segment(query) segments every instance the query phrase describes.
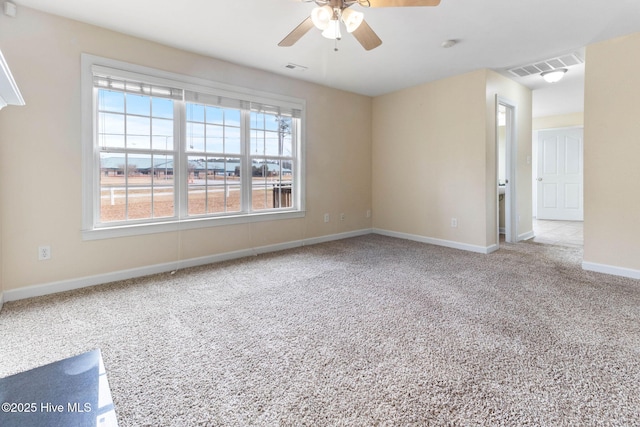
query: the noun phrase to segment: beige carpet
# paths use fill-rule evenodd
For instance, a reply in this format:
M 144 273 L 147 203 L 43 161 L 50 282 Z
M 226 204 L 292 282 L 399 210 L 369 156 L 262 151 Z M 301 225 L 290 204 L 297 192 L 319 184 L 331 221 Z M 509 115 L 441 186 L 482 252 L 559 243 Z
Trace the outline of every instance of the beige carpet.
M 0 316 L 0 377 L 96 348 L 101 348 L 121 426 L 640 426 L 640 282 L 580 270 L 581 249 L 528 243 L 506 245 L 496 254 L 482 255 L 373 235 L 288 251 L 55 295 L 6 304 Z

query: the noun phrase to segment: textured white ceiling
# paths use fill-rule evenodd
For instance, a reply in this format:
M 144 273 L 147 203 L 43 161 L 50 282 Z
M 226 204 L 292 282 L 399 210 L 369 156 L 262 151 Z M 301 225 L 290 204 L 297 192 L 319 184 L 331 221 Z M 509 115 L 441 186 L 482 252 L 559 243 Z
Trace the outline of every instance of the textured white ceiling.
M 334 42 L 324 38 L 314 28 L 292 47 L 278 47 L 277 43 L 310 14 L 315 5 L 297 0 L 99 0 L 13 0 L 17 5 L 30 7 L 209 56 L 353 92 L 374 96 L 450 76 L 486 67 L 504 73 L 508 68 L 572 52 L 594 42 L 640 31 L 640 0 L 443 0 L 438 7 L 364 9 L 354 5 L 365 14 L 365 19 L 383 41 L 382 46 L 367 52 L 346 31 L 334 52 Z M 582 111 L 583 66 L 571 68 L 563 82 L 544 87 L 537 76 L 516 80 L 534 89 L 534 116 Z M 453 38 L 459 43 L 451 49 L 440 48 L 441 42 Z M 292 71 L 285 67 L 290 62 L 308 67 L 307 71 Z

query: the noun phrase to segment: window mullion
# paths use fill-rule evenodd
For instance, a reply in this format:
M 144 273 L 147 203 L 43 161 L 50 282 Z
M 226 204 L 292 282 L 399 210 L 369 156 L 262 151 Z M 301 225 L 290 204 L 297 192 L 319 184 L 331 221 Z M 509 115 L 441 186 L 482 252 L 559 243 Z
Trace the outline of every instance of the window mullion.
M 96 168 L 91 175 L 92 177 L 92 188 L 94 189 L 93 206 L 93 225 L 101 223 L 101 207 L 102 199 L 101 176 L 101 148 L 99 142 L 98 130 L 99 116 L 99 109 L 97 101 L 98 97 L 98 89 L 94 88 L 92 90 L 93 120 L 92 127 L 93 125 L 92 156 L 93 166 Z
M 152 99 L 153 98 L 149 97 L 149 109 L 150 113 L 149 118 L 149 145 L 151 149 L 150 154 L 151 158 L 150 171 L 150 204 L 151 218 L 155 218 L 155 178 L 155 158 L 153 148 L 153 121 L 154 111 L 153 106 Z
M 125 184 L 125 213 L 124 215 L 125 221 L 129 220 L 129 154 L 128 150 L 129 146 L 128 135 L 127 104 L 128 102 L 127 95 L 125 92 L 124 99 L 124 108 L 123 112 L 124 120 L 124 142 L 125 162 L 124 166 Z
M 243 109 L 241 113 L 241 211 L 247 213 L 252 211 L 251 203 L 252 203 L 252 187 L 253 182 L 251 165 L 250 134 L 250 112 L 245 109 Z
M 291 164 L 291 176 L 292 180 L 291 191 L 291 206 L 297 209 L 300 207 L 300 199 L 301 194 L 299 190 L 299 186 L 302 178 L 298 175 L 299 163 L 293 160 L 298 158 L 298 140 L 297 136 L 298 128 L 297 129 L 298 119 L 291 119 L 291 159 L 289 160 Z
M 186 218 L 188 209 L 187 205 L 188 193 L 188 158 L 186 154 L 186 120 L 185 101 L 180 102 L 176 101 L 174 104 L 174 138 L 176 142 L 174 145 L 174 183 L 176 215 L 179 220 Z

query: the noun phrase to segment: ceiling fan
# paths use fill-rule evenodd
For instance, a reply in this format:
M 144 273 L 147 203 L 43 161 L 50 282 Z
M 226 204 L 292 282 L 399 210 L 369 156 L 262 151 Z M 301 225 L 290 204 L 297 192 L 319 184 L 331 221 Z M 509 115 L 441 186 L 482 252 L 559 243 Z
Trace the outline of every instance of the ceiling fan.
M 441 0 L 302 0 L 306 2 L 314 2 L 318 6 L 313 9 L 311 15 L 301 23 L 277 45 L 284 47 L 292 46 L 313 27 L 320 29 L 324 37 L 331 39 L 340 40 L 342 36 L 340 21 L 344 22 L 347 32 L 351 33 L 366 50 L 371 50 L 382 44 L 381 40 L 366 22 L 363 13 L 349 8 L 356 4 L 365 7 L 401 7 L 438 6 Z

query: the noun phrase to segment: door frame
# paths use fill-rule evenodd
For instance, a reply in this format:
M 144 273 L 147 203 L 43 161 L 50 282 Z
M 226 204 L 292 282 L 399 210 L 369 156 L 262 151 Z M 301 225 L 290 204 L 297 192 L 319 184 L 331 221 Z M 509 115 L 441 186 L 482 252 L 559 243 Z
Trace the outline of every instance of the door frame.
M 499 173 L 498 169 L 499 165 L 499 109 L 501 105 L 506 108 L 505 123 L 506 127 L 505 138 L 505 177 L 506 181 L 505 190 L 505 242 L 510 243 L 516 243 L 518 240 L 517 225 L 517 194 L 516 190 L 517 162 L 517 106 L 515 102 L 496 94 L 495 113 L 495 121 L 496 133 L 495 137 L 496 155 L 496 176 L 495 180 L 496 202 L 496 227 L 498 246 L 500 241 L 499 218 L 499 194 L 498 181 Z

